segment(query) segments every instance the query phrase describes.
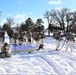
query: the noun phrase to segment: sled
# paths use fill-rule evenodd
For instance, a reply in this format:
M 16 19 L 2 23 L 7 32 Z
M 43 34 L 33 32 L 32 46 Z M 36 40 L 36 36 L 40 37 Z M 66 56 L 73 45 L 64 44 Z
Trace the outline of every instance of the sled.
M 11 52 L 29 52 L 30 53 L 36 51 L 36 46 L 30 45 L 23 45 L 25 46 L 20 45 L 14 46 L 16 45 L 10 45 Z

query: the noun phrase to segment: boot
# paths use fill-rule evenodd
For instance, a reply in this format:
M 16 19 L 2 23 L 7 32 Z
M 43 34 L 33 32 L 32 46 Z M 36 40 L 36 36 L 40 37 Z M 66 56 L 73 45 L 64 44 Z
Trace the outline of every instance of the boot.
M 43 44 L 40 44 L 40 48 L 43 49 Z
M 43 45 L 41 43 L 39 47 L 37 50 L 43 49 Z

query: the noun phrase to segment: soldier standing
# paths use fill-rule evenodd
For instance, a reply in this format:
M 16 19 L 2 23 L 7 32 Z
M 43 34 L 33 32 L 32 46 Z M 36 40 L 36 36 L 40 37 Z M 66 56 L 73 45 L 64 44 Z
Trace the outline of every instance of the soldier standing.
M 61 39 L 62 41 L 61 32 L 55 32 L 53 35 L 53 37 L 56 41 L 56 50 L 59 50 L 60 44 Z
M 31 45 L 31 39 L 32 35 L 31 31 L 27 31 L 26 37 L 27 35 L 26 44 Z
M 69 47 L 72 53 L 73 50 L 73 44 L 75 40 L 73 35 L 69 32 L 66 34 L 66 51 L 67 51 Z

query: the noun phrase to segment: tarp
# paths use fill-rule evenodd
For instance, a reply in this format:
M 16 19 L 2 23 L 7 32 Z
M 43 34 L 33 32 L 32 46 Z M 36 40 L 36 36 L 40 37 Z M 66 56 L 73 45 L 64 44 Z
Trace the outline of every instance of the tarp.
M 11 52 L 22 52 L 23 51 L 28 52 L 32 52 L 36 50 L 36 46 L 32 45 L 18 45 L 16 46 L 12 44 L 10 46 Z
M 28 52 L 32 52 L 36 50 L 36 46 L 32 45 L 18 45 L 16 46 L 12 44 L 10 44 L 9 36 L 8 36 L 7 32 L 5 32 L 4 39 L 4 43 L 8 43 L 10 47 L 10 51 L 8 52 L 20 52 L 24 51 Z

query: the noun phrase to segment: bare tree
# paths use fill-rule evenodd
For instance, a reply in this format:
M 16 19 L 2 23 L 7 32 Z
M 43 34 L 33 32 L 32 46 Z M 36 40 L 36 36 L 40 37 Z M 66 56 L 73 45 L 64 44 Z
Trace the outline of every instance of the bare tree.
M 10 17 L 6 19 L 6 23 L 10 26 L 12 26 L 14 23 L 14 19 Z
M 71 13 L 71 10 L 67 8 L 63 8 L 59 10 L 55 9 L 54 9 L 50 11 L 46 11 L 44 15 L 44 16 L 47 20 L 48 24 L 48 31 L 49 29 L 48 35 L 50 35 L 50 29 L 53 29 L 50 27 L 54 26 L 56 27 L 52 27 L 56 29 L 57 28 L 62 30 L 66 31 L 66 28 L 68 31 L 69 27 L 70 20 L 69 16 L 69 13 Z M 71 26 L 73 25 L 75 20 L 74 20 L 76 16 L 74 15 L 76 14 L 73 14 L 74 18 L 72 21 L 72 25 Z M 60 27 L 61 28 L 59 28 L 59 27 Z
M 66 15 L 69 11 L 69 9 L 65 8 L 64 8 L 60 10 L 52 10 L 51 15 L 51 17 L 52 15 L 54 20 L 53 24 L 56 25 L 57 25 L 63 28 L 64 30 L 65 28 L 65 24 L 67 20 L 65 19 L 67 19 Z
M 14 19 L 13 18 L 8 18 L 6 19 L 6 23 L 5 22 L 2 28 L 3 28 L 3 30 L 7 31 L 8 34 L 9 34 L 10 37 L 12 35 L 11 32 L 12 32 L 12 28 L 11 27 L 14 24 L 14 21 L 13 21 Z M 11 35 L 10 34 L 11 34 Z
M 50 17 L 50 12 L 49 11 L 45 11 L 44 16 L 44 17 L 47 21 L 48 25 L 48 36 L 50 36 L 50 26 L 52 21 L 51 20 L 53 19 L 50 19 L 51 15 Z
M 76 11 L 74 12 L 68 13 L 68 19 L 69 23 L 68 27 L 68 31 L 76 33 Z
M 49 26 L 50 20 L 50 12 L 49 11 L 45 11 L 44 16 L 44 17 L 47 21 Z

